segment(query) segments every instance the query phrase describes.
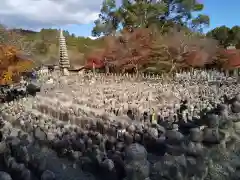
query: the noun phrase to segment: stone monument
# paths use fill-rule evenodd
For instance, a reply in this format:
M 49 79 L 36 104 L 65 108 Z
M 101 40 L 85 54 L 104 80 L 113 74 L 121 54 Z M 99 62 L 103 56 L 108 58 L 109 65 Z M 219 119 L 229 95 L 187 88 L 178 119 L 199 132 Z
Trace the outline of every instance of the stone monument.
M 65 38 L 63 34 L 63 33 L 62 29 L 60 32 L 59 41 L 59 66 L 60 70 L 64 76 L 65 76 L 69 75 L 69 71 L 68 70 L 70 67 L 70 63 L 69 61 L 67 49 L 66 42 Z

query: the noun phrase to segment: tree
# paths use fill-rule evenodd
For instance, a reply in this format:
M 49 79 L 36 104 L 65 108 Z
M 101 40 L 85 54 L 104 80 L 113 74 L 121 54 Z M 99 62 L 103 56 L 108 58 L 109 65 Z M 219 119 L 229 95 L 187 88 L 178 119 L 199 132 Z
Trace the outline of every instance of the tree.
M 217 47 L 217 43 L 213 40 L 204 37 L 200 37 L 196 35 L 188 33 L 184 31 L 180 31 L 175 30 L 170 33 L 162 35 L 161 36 L 158 32 L 152 45 L 152 50 L 151 55 L 154 59 L 155 63 L 152 63 L 153 66 L 159 67 L 164 65 L 168 67 L 167 71 L 170 72 L 182 67 L 202 67 L 206 64 L 210 63 L 211 57 L 215 55 Z
M 150 60 L 149 57 L 151 51 L 150 46 L 151 48 L 152 41 L 153 36 L 150 30 L 151 29 L 143 28 L 138 28 L 131 32 L 127 31 L 127 30 L 123 32 L 122 36 L 119 42 L 121 42 L 120 43 L 124 49 L 124 56 L 120 64 L 123 66 L 123 71 L 128 70 L 135 71 L 137 74 L 141 68 Z
M 151 28 L 136 28 L 131 32 L 127 29 L 122 30 L 118 36 L 105 36 L 105 49 L 103 54 L 102 52 L 101 58 L 104 62 L 105 66 L 107 64 L 112 70 L 116 72 L 129 71 L 134 71 L 137 73 L 140 71 L 145 70 L 150 68 L 151 70 L 156 72 L 163 71 L 171 73 L 173 71 L 179 68 L 186 67 L 202 67 L 213 62 L 211 57 L 215 56 L 217 49 L 217 42 L 204 36 L 195 35 L 194 33 L 190 33 L 185 31 L 180 31 L 176 30 L 168 33 L 169 34 L 163 34 L 159 29 Z M 95 57 L 99 57 L 97 54 Z
M 140 0 L 142 1 L 137 0 L 133 0 L 131 1 L 127 0 L 123 0 L 122 6 L 119 9 L 122 19 L 121 18 L 123 27 L 134 28 L 140 28 L 138 27 L 145 28 L 150 27 L 151 25 L 155 23 L 159 23 L 159 17 L 163 16 L 166 11 L 166 5 L 164 2 L 160 1 L 153 3 L 152 3 L 147 0 Z
M 102 55 L 102 59 L 104 64 L 111 70 L 116 72 L 130 71 L 134 71 L 137 73 L 142 66 L 147 63 L 149 52 L 150 54 L 151 34 L 149 30 L 150 29 L 139 28 L 132 31 L 134 32 L 129 32 L 128 29 L 124 29 L 120 35 L 116 36 L 107 36 L 103 39 L 105 39 L 105 47 L 104 52 Z M 95 53 L 94 51 L 91 52 Z
M 224 47 L 226 47 L 230 45 L 231 41 L 230 32 L 230 28 L 229 28 L 225 26 L 222 26 L 218 27 L 208 32 L 207 35 L 209 37 L 216 39 L 219 43 L 221 45 Z
M 49 53 L 48 52 L 48 47 L 45 43 L 44 41 L 37 41 L 34 46 L 36 50 L 36 54 L 41 54 L 41 55 Z
M 199 15 L 195 18 L 192 20 L 192 28 L 195 30 L 202 32 L 203 30 L 203 28 L 208 27 L 210 23 L 210 18 L 208 16 L 200 14 L 201 15 Z
M 114 33 L 118 29 L 120 21 L 120 16 L 117 6 L 116 8 L 116 4 L 115 0 L 104 0 L 100 12 L 98 19 L 94 22 L 95 24 L 95 26 L 92 31 L 92 35 L 96 37 L 96 36 L 107 35 Z
M 232 45 L 236 46 L 237 50 L 238 49 L 240 48 L 240 26 L 236 26 L 232 27 L 229 33 L 229 38 Z
M 92 32 L 93 36 L 107 35 L 112 34 L 121 27 L 131 30 L 135 28 L 146 28 L 154 26 L 163 29 L 165 33 L 166 28 L 175 28 L 176 26 L 180 29 L 192 26 L 196 29 L 200 29 L 201 30 L 204 26 L 209 25 L 209 20 L 208 16 L 200 14 L 195 18 L 192 14 L 194 12 L 198 12 L 202 10 L 204 6 L 195 0 L 164 0 L 160 1 L 138 0 L 122 0 L 120 7 L 116 7 L 115 0 L 104 0 L 99 17 L 95 22 L 95 26 Z
M 16 48 L 16 49 L 25 53 L 26 54 L 32 54 L 33 50 L 34 52 L 34 47 L 32 46 L 32 42 L 25 39 L 26 38 L 19 33 L 20 30 L 12 29 L 8 29 L 2 25 L 0 27 L 0 44 L 2 44 L 12 46 Z
M 163 0 L 167 5 L 167 10 L 164 17 L 162 18 L 165 20 L 170 20 L 174 22 L 181 27 L 182 26 L 187 26 L 194 24 L 196 25 L 200 23 L 198 22 L 201 22 L 201 25 L 210 23 L 209 22 L 209 17 L 208 19 L 206 15 L 204 15 L 198 13 L 203 10 L 204 6 L 204 5 L 200 3 L 196 0 Z M 199 14 L 196 18 L 195 19 L 192 13 L 194 12 Z

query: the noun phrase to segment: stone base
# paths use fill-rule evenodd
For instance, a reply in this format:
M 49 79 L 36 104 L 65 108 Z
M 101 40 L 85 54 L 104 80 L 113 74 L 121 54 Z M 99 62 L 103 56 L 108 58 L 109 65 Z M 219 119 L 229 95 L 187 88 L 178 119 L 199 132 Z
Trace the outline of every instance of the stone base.
M 85 71 L 84 70 L 80 70 L 78 73 L 78 75 L 79 75 L 83 76 L 85 73 Z
M 67 76 L 69 76 L 69 72 L 67 68 L 64 68 L 62 71 L 62 75 Z

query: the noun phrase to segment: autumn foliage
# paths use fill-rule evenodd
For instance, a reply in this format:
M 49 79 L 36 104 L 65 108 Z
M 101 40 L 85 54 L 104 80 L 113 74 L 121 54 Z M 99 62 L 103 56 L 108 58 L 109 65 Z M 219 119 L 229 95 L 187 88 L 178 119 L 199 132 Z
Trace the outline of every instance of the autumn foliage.
M 220 48 L 222 49 L 219 49 L 217 56 L 218 60 L 218 64 L 221 66 L 226 69 L 230 69 L 239 68 L 240 66 L 240 50 L 238 49 L 226 49 Z
M 33 61 L 28 58 L 28 57 L 24 55 L 20 52 L 14 47 L 13 46 L 5 45 L 1 44 L 3 45 L 0 45 L 0 85 L 4 85 L 14 83 L 12 82 L 16 82 L 20 79 L 20 75 L 23 71 L 24 72 L 31 70 L 34 66 L 34 65 Z
M 214 40 L 203 37 L 191 35 L 186 32 L 180 32 L 176 31 L 164 34 L 149 28 L 138 28 L 131 31 L 123 30 L 120 35 L 114 36 L 105 36 L 105 48 L 97 51 L 92 51 L 87 57 L 87 64 L 89 67 L 92 63 L 99 64 L 98 67 L 102 67 L 107 64 L 113 71 L 119 72 L 132 70 L 136 71 L 143 70 L 149 67 L 152 67 L 169 71 L 185 67 L 202 67 L 212 62 L 212 57 L 216 55 L 217 51 L 217 44 Z
M 5 85 L 10 84 L 19 80 L 21 72 L 25 72 L 31 70 L 34 66 L 33 60 L 28 58 L 26 54 L 25 56 L 24 50 L 30 50 L 30 48 L 26 48 L 25 44 L 21 41 L 20 37 L 17 33 L 10 31 L 7 30 L 3 28 L 0 28 L 0 39 L 1 37 L 0 46 L 0 85 Z
M 154 36 L 146 29 L 138 29 L 133 32 L 128 32 L 127 30 L 123 31 L 122 35 L 117 37 L 111 37 L 113 36 L 106 37 L 106 41 L 105 58 L 106 63 L 110 65 L 110 67 L 112 67 L 117 71 L 122 71 L 134 69 L 137 70 L 141 67 L 148 63 L 148 59 L 150 58 L 151 54 L 151 47 L 153 40 Z
M 94 64 L 96 68 L 104 68 L 104 60 L 103 62 L 104 58 L 105 50 L 103 49 L 96 49 L 92 51 L 90 52 L 92 53 L 86 54 L 85 59 L 86 57 L 87 61 L 85 65 L 85 68 L 87 68 L 91 69 L 93 66 Z

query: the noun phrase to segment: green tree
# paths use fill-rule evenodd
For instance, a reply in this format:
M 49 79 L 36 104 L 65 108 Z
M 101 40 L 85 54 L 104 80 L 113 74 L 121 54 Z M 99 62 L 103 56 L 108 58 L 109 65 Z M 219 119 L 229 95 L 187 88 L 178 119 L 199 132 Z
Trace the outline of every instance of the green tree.
M 114 33 L 118 29 L 120 21 L 120 16 L 115 0 L 104 0 L 100 12 L 98 19 L 94 22 L 95 24 L 95 26 L 92 31 L 92 35 L 96 37 L 96 36 L 107 35 Z
M 203 28 L 208 27 L 210 23 L 210 19 L 209 16 L 204 15 L 200 14 L 196 17 L 197 18 L 192 19 L 192 27 L 193 29 L 198 31 L 203 32 Z
M 203 30 L 201 29 L 209 24 L 209 17 L 205 15 L 200 14 L 196 17 L 192 16 L 193 12 L 200 12 L 204 8 L 203 4 L 198 3 L 197 0 L 164 0 L 155 2 L 147 0 L 122 0 L 121 6 L 119 7 L 116 6 L 115 0 L 104 0 L 99 17 L 95 22 L 95 26 L 92 31 L 93 36 L 107 35 L 115 33 L 120 27 L 135 28 L 140 28 L 138 27 L 147 28 L 153 26 L 162 28 L 177 27 L 182 29 L 188 27 L 192 26 L 196 30 Z
M 48 53 L 48 47 L 45 43 L 44 41 L 37 41 L 37 43 L 36 41 L 34 47 L 36 52 L 34 53 L 39 54 L 43 55 Z
M 204 7 L 204 5 L 200 3 L 196 0 L 163 0 L 167 5 L 167 10 L 163 19 L 168 20 L 170 20 L 181 26 L 188 26 L 194 24 L 195 29 L 197 24 L 198 26 L 200 23 L 202 27 L 203 24 L 209 24 L 209 18 L 205 15 L 199 14 L 200 11 L 202 11 Z M 194 19 L 193 12 L 198 13 L 199 15 L 195 18 Z
M 229 33 L 229 36 L 230 40 L 228 41 L 230 41 L 232 45 L 236 46 L 237 49 L 239 49 L 240 47 L 239 48 L 240 44 L 240 26 L 235 26 L 233 27 L 232 27 Z
M 163 16 L 167 9 L 166 10 L 167 7 L 165 3 L 161 1 L 155 2 L 157 3 L 152 3 L 147 0 L 132 0 L 131 2 L 128 0 L 122 0 L 122 5 L 119 9 L 122 19 L 121 18 L 123 27 L 127 27 L 136 28 L 140 27 L 147 28 L 154 24 L 159 23 L 159 17 Z
M 219 42 L 219 44 L 225 47 L 229 46 L 231 42 L 230 32 L 230 28 L 229 28 L 225 26 L 222 26 L 218 27 L 208 32 L 207 35 L 209 37 L 211 37 L 215 39 Z

